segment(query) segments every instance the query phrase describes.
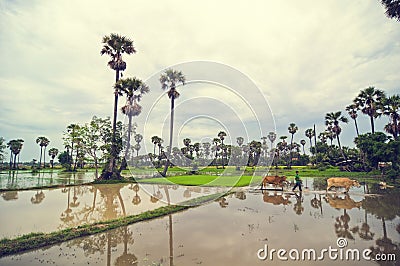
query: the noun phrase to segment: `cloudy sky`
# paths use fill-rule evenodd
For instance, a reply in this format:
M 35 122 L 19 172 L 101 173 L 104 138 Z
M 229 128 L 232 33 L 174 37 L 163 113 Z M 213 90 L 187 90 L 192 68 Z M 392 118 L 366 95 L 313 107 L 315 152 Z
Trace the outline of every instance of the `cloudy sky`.
M 383 8 L 377 0 L 357 0 L 217 1 L 62 1 L 43 0 L 37 1 L 16 1 L 0 0 L 0 135 L 6 139 L 23 138 L 25 143 L 21 156 L 23 162 L 38 157 L 39 149 L 35 142 L 36 137 L 43 135 L 51 140 L 50 147 L 62 148 L 62 133 L 69 123 L 87 123 L 93 115 L 103 117 L 112 115 L 114 72 L 107 67 L 108 58 L 100 55 L 102 37 L 111 33 L 118 33 L 133 39 L 137 54 L 124 57 L 128 65 L 123 77 L 135 76 L 149 82 L 151 93 L 142 99 L 143 113 L 138 119 L 138 131 L 148 137 L 157 133 L 167 140 L 168 116 L 168 101 L 157 83 L 160 71 L 174 64 L 187 75 L 188 80 L 202 79 L 210 75 L 210 82 L 192 83 L 180 88 L 181 96 L 177 101 L 177 143 L 186 136 L 196 141 L 212 138 L 222 129 L 228 131 L 233 141 L 240 135 L 256 139 L 276 128 L 278 135 L 287 135 L 288 123 L 295 122 L 299 128 L 294 140 L 304 139 L 304 130 L 315 124 L 319 132 L 324 130 L 324 115 L 328 112 L 343 110 L 361 90 L 371 85 L 384 90 L 390 95 L 400 92 L 400 23 L 385 17 Z M 354 126 L 350 123 L 343 127 L 343 144 L 353 146 Z M 198 64 L 188 66 L 181 63 L 199 60 L 219 63 L 211 67 Z M 361 132 L 369 131 L 368 118 L 360 115 Z M 387 121 L 386 117 L 377 122 L 380 130 Z

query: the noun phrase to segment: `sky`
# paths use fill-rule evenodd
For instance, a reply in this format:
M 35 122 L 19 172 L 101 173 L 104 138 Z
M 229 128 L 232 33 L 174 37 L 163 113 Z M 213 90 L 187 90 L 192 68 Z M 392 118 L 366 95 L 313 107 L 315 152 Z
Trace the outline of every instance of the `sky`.
M 189 84 L 178 88 L 181 96 L 176 102 L 174 143 L 181 145 L 181 139 L 188 137 L 195 141 L 206 141 L 215 137 L 221 129 L 228 132 L 228 143 L 235 142 L 236 137 L 243 136 L 247 140 L 256 139 L 276 129 L 278 136 L 289 135 L 287 128 L 293 121 L 299 128 L 294 140 L 306 139 L 304 131 L 315 124 L 318 132 L 325 130 L 324 117 L 327 112 L 344 111 L 362 89 L 371 86 L 384 90 L 388 95 L 400 94 L 400 23 L 386 17 L 379 0 L 267 1 L 174 1 L 67 1 L 61 0 L 17 1 L 0 0 L 0 136 L 8 140 L 18 138 L 25 139 L 20 161 L 30 161 L 39 156 L 40 150 L 35 141 L 38 136 L 47 136 L 51 141 L 49 147 L 63 148 L 62 134 L 68 124 L 74 123 L 87 124 L 93 115 L 101 117 L 112 116 L 114 72 L 107 66 L 108 58 L 100 55 L 102 36 L 116 33 L 132 38 L 137 54 L 123 56 L 128 66 L 123 77 L 137 77 L 149 84 L 151 92 L 140 101 L 144 112 L 134 120 L 138 123 L 138 132 L 145 135 L 143 154 L 151 149 L 150 137 L 157 134 L 167 141 L 169 125 L 169 102 L 157 80 L 161 72 L 171 66 L 185 74 Z M 341 139 L 345 146 L 354 146 L 355 129 L 351 120 L 343 129 Z M 368 117 L 360 114 L 358 122 L 362 133 L 370 131 Z M 384 117 L 377 120 L 377 128 L 381 130 L 388 119 Z M 125 102 L 122 97 L 119 102 L 121 107 Z

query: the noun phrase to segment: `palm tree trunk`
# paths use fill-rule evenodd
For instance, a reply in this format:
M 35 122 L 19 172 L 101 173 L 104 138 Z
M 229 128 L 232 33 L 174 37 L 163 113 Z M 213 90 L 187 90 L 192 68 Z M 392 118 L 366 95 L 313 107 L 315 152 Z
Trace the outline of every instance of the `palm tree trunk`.
M 41 167 L 42 153 L 42 151 L 43 147 L 41 145 L 40 147 L 40 155 L 39 166 L 39 170 Z
M 14 164 L 13 168 L 16 169 L 17 169 L 16 166 L 16 160 L 17 154 L 14 154 Z
M 171 113 L 170 128 L 170 137 L 168 151 L 168 156 L 170 156 L 172 147 L 173 133 L 174 114 L 174 96 L 172 96 L 171 99 L 171 108 L 170 115 Z M 163 171 L 162 176 L 165 177 L 170 163 L 168 158 L 167 156 L 167 161 Z
M 372 133 L 373 135 L 375 133 L 374 126 L 374 120 L 373 116 L 370 116 L 370 120 Z
M 344 159 L 347 160 L 346 156 L 345 156 L 344 152 L 341 147 L 340 138 L 339 140 L 339 135 L 337 135 L 337 139 L 339 148 Z
M 11 171 L 13 163 L 12 158 L 13 158 L 12 151 L 10 151 L 10 161 L 9 168 Z
M 221 145 L 222 153 L 221 158 L 222 164 L 222 168 L 225 169 L 225 165 L 224 156 L 225 156 L 224 147 L 223 140 L 221 140 Z
M 131 135 L 132 119 L 132 115 L 128 114 L 128 125 L 127 140 L 127 144 L 124 157 L 125 157 L 125 160 L 128 156 L 128 154 L 130 147 Z
M 43 152 L 44 163 L 43 168 L 45 168 L 45 160 L 46 150 L 46 146 L 44 146 L 44 154 Z
M 357 136 L 359 136 L 358 124 L 357 123 L 356 119 L 354 119 L 354 120 L 356 131 Z
M 294 134 L 292 134 L 291 138 L 290 153 L 289 166 L 288 164 L 289 168 L 291 168 L 292 162 L 292 155 L 293 141 Z

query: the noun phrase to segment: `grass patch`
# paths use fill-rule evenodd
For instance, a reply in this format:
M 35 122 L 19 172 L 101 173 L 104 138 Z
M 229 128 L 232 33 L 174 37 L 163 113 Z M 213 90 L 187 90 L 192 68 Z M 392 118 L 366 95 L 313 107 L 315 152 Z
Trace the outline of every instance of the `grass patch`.
M 79 226 L 74 228 L 70 228 L 50 233 L 32 233 L 12 239 L 4 239 L 0 240 L 0 257 L 52 245 L 77 238 L 91 235 L 103 232 L 123 226 L 125 226 L 142 221 L 158 218 L 169 214 L 174 213 L 198 206 L 199 205 L 216 199 L 224 195 L 224 193 L 216 193 L 218 194 L 209 195 L 186 201 L 181 203 L 183 205 L 171 205 L 162 207 L 139 214 L 124 217 L 107 221 L 98 222 L 93 224 Z
M 180 176 L 176 176 L 165 178 L 158 178 L 142 179 L 138 180 L 139 183 L 154 184 L 173 184 L 193 186 L 198 186 L 202 185 L 209 186 L 234 187 L 239 187 L 248 186 L 251 181 L 256 183 L 261 181 L 261 177 L 257 176 L 253 178 L 253 176 L 224 176 L 202 175 L 182 175 Z

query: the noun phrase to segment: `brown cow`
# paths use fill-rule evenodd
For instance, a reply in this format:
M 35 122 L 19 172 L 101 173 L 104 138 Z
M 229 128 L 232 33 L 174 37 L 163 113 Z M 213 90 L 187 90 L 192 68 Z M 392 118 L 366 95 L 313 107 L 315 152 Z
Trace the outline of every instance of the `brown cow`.
M 337 209 L 345 209 L 360 208 L 362 205 L 362 201 L 356 202 L 352 199 L 350 197 L 347 193 L 345 196 L 345 198 L 341 198 L 336 196 L 329 195 L 328 194 L 326 199 L 330 206 Z
M 266 188 L 267 186 L 267 184 L 273 184 L 275 187 L 278 186 L 278 185 L 283 187 L 283 186 L 286 181 L 286 176 L 265 176 L 262 181 L 261 188 Z
M 333 177 L 335 178 L 329 178 L 327 181 L 327 187 L 326 191 L 327 191 L 332 187 L 344 187 L 346 190 L 345 194 L 346 193 L 347 193 L 352 186 L 360 187 L 360 185 L 357 180 L 352 180 L 348 178 L 339 178 Z

